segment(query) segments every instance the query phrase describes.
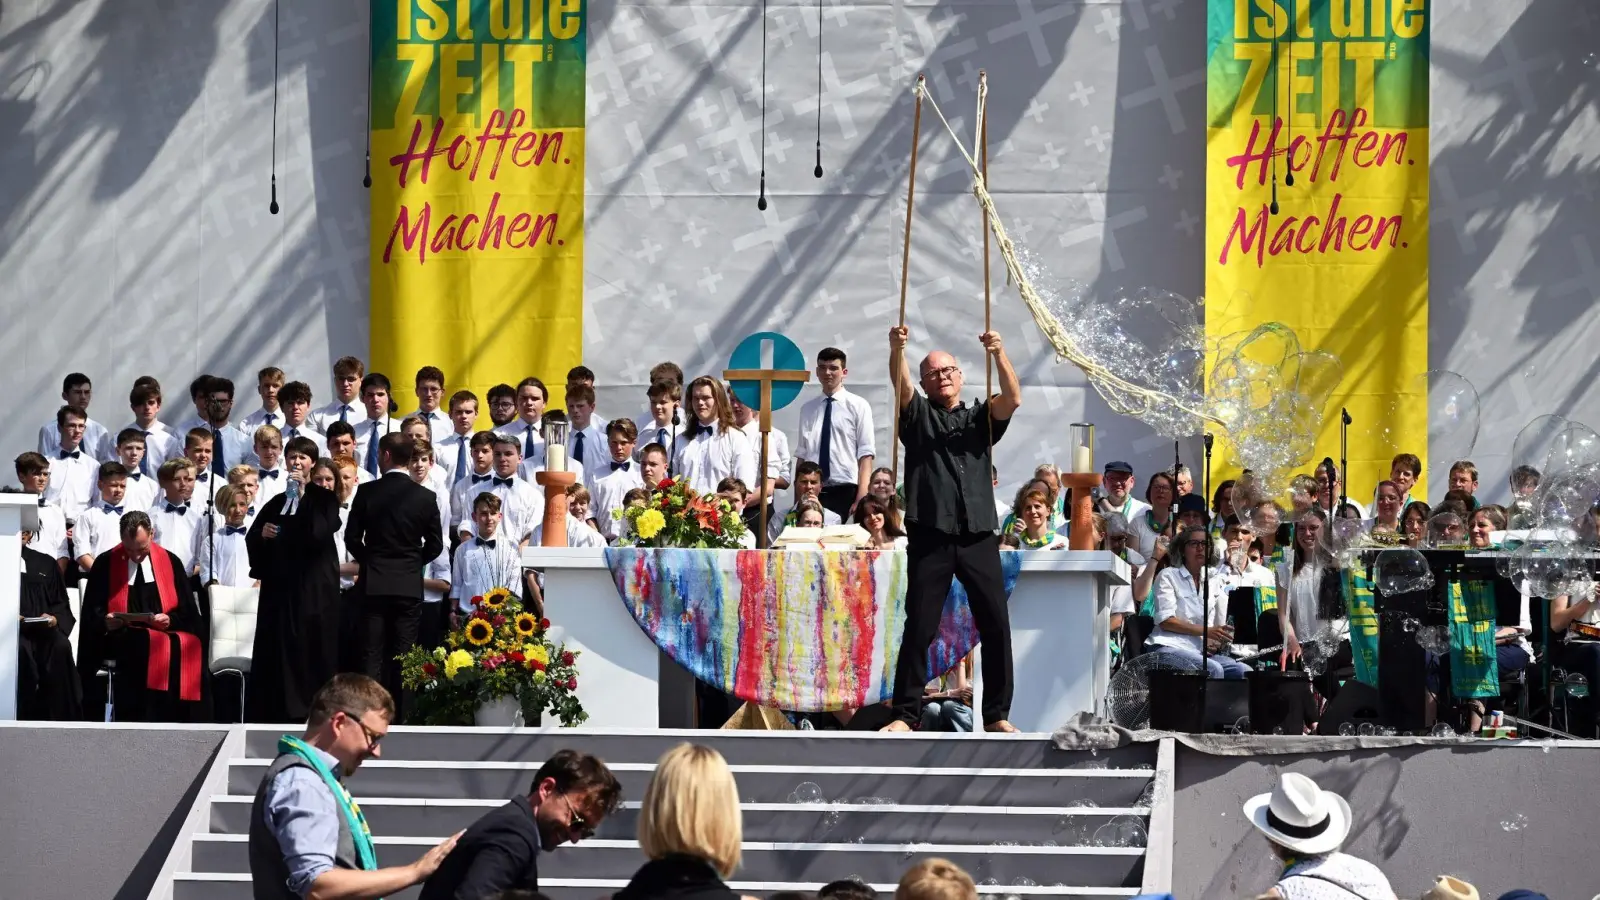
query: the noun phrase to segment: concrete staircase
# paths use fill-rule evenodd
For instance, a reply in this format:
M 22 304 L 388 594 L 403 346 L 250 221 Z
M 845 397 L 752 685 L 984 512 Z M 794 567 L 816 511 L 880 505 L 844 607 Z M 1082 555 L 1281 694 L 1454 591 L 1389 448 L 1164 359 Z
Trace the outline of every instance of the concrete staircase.
M 540 858 L 541 890 L 556 900 L 590 900 L 615 892 L 643 861 L 635 839 L 638 804 L 659 754 L 685 739 L 715 746 L 733 766 L 743 803 L 744 861 L 732 887 L 757 896 L 783 890 L 813 891 L 830 880 L 854 876 L 888 896 L 907 867 L 926 855 L 949 858 L 971 872 L 985 894 L 1024 897 L 1066 896 L 1104 900 L 1169 888 L 1172 814 L 1171 741 L 1094 754 L 1056 750 L 1044 736 L 881 736 L 838 733 L 444 729 L 395 727 L 383 743 L 383 759 L 369 760 L 348 783 L 370 821 L 381 866 L 407 863 L 433 844 L 528 788 L 541 761 L 557 748 L 572 747 L 601 755 L 624 785 L 625 807 L 603 823 L 596 837 Z M 252 797 L 285 729 L 237 725 L 221 748 L 153 895 L 164 900 L 242 900 L 251 896 L 246 838 Z

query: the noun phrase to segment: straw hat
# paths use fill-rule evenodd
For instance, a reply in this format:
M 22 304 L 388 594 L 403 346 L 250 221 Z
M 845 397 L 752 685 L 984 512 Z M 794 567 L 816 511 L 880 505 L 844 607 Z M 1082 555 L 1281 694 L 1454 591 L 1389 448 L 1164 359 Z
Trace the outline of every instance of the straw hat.
M 1352 816 L 1348 803 L 1339 795 L 1320 789 L 1312 779 L 1297 773 L 1287 773 L 1281 776 L 1273 791 L 1253 797 L 1243 805 L 1244 812 L 1254 825 L 1276 844 L 1304 855 L 1318 855 L 1334 851 L 1344 842 L 1351 828 Z
M 1479 892 L 1474 886 L 1451 876 L 1442 875 L 1432 887 L 1423 895 L 1422 900 L 1479 900 Z

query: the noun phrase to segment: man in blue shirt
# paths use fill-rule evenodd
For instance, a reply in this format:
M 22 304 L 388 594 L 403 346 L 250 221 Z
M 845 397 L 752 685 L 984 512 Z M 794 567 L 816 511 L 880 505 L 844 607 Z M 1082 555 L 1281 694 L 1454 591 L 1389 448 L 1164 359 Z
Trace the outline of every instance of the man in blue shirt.
M 254 898 L 332 898 L 362 900 L 392 895 L 428 879 L 454 847 L 460 833 L 444 841 L 409 865 L 377 869 L 371 837 L 363 815 L 342 784 L 366 759 L 382 755 L 380 745 L 394 715 L 393 697 L 379 684 L 364 674 L 336 674 L 313 698 L 304 737 L 285 736 L 279 743 L 280 754 L 266 772 L 251 811 L 249 847 Z

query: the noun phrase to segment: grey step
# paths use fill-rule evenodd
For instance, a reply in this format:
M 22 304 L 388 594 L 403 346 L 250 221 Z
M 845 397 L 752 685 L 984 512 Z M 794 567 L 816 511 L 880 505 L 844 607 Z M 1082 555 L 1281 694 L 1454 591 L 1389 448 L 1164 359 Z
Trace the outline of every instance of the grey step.
M 796 766 L 793 771 L 750 770 L 736 763 L 733 768 L 743 802 L 785 803 L 802 783 L 816 784 L 824 800 L 886 798 L 900 804 L 984 806 L 1073 806 L 1088 801 L 1098 806 L 1133 806 L 1154 775 L 1150 769 L 1109 769 L 927 770 L 832 766 Z M 426 763 L 371 759 L 348 780 L 348 787 L 357 798 L 500 799 L 527 792 L 539 763 Z M 227 791 L 233 795 L 254 795 L 270 761 L 264 759 L 230 760 Z M 651 773 L 649 764 L 620 764 L 614 767 L 626 799 L 642 798 Z
M 220 878 L 236 879 L 240 876 L 214 876 L 205 874 L 183 873 L 175 879 L 173 900 L 253 900 L 249 880 L 214 880 Z M 1069 897 L 1075 900 L 1123 900 L 1138 893 L 1137 888 L 1090 888 L 1055 885 L 1029 887 L 980 885 L 980 895 L 991 897 L 1014 896 L 1024 898 Z M 613 893 L 627 883 L 621 879 L 589 880 L 576 883 L 558 883 L 553 878 L 541 880 L 540 891 L 553 900 L 590 900 Z M 815 893 L 823 883 L 793 883 L 777 884 L 735 881 L 729 885 L 740 894 L 762 897 L 781 891 Z M 388 900 L 415 900 L 421 890 L 414 887 L 388 896 Z M 881 897 L 892 897 L 895 884 L 872 885 Z
M 552 728 L 536 729 L 415 728 L 398 726 L 390 730 L 382 745 L 384 759 L 538 761 L 565 747 L 592 753 L 610 762 L 653 762 L 675 745 L 688 741 L 715 747 L 731 765 L 779 765 L 845 763 L 850 765 L 895 767 L 1084 768 L 1093 766 L 1147 768 L 1155 764 L 1155 744 L 1141 744 L 1095 754 L 1056 750 L 1046 735 L 885 735 L 838 732 L 747 732 L 710 730 L 634 732 Z M 246 735 L 246 753 L 253 758 L 275 758 L 283 728 L 251 728 Z
M 1041 843 L 1048 840 L 1057 845 L 1079 843 L 1116 815 L 1132 815 L 1145 820 L 1149 810 L 1031 807 L 863 806 L 838 805 L 742 804 L 741 817 L 745 841 L 807 841 L 840 842 L 861 839 L 869 843 L 906 844 L 916 842 L 946 844 L 968 843 L 977 835 L 987 842 Z M 361 807 L 374 834 L 393 837 L 443 837 L 466 828 L 502 803 L 494 800 L 429 801 L 361 798 Z M 211 832 L 224 834 L 247 834 L 253 797 L 247 796 L 216 797 L 211 806 Z M 629 840 L 637 834 L 638 804 L 632 802 L 602 822 L 596 838 Z
M 1136 886 L 1142 873 L 1143 848 L 1082 848 L 923 844 L 915 846 L 855 843 L 809 843 L 777 844 L 746 842 L 739 877 L 770 882 L 826 882 L 842 877 L 855 877 L 867 883 L 893 884 L 916 861 L 927 856 L 941 856 L 959 865 L 980 882 L 993 878 L 1001 885 L 1012 885 L 1025 878 L 1037 884 L 1061 883 L 1097 887 Z M 643 857 L 635 841 L 592 840 L 540 857 L 540 878 L 617 878 L 636 869 Z M 192 862 L 194 872 L 244 873 L 250 870 L 245 835 L 195 835 Z M 375 838 L 379 867 L 409 864 L 435 843 L 431 838 Z

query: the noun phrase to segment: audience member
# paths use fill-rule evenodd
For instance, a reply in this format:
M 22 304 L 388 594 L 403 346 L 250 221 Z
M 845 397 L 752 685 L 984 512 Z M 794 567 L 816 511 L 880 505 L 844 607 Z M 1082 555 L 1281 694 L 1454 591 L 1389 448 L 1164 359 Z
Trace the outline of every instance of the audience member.
M 1257 795 L 1244 804 L 1244 814 L 1267 839 L 1274 855 L 1283 867 L 1275 887 L 1264 896 L 1281 900 L 1300 900 L 1304 898 L 1325 898 L 1329 900 L 1396 900 L 1396 896 L 1382 872 L 1370 862 L 1339 852 L 1352 827 L 1351 809 L 1343 797 L 1320 789 L 1314 781 L 1299 773 L 1284 773 L 1271 792 Z
M 961 868 L 950 861 L 939 858 L 927 858 L 911 867 L 902 877 L 897 886 L 894 896 L 895 900 L 977 900 L 978 894 L 972 878 Z
M 735 900 L 739 896 L 724 884 L 740 865 L 742 838 L 741 813 L 735 779 L 719 752 L 701 745 L 681 744 L 660 757 L 642 800 L 638 821 L 638 845 L 648 860 L 611 900 L 658 900 L 675 897 L 684 900 Z

